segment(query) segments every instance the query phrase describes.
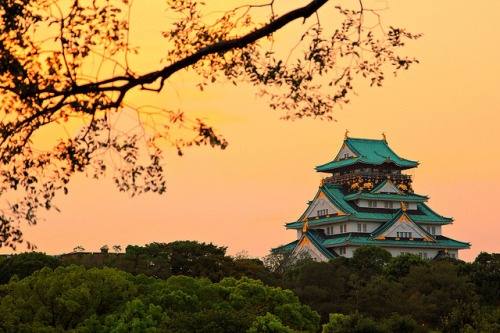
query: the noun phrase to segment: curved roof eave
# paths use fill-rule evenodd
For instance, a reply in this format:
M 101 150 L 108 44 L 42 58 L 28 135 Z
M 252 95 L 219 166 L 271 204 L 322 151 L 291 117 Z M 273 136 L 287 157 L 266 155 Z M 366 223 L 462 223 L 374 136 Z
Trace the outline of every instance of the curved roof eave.
M 357 164 L 374 165 L 378 166 L 386 163 L 390 163 L 394 164 L 399 167 L 407 169 L 415 167 L 419 165 L 419 162 L 409 161 L 415 163 L 414 165 L 400 164 L 393 160 L 386 160 L 379 162 L 381 163 L 375 162 L 364 161 L 358 158 L 352 158 L 347 160 L 337 161 L 332 161 L 322 165 L 315 167 L 316 172 L 332 172 L 330 171 L 342 167 Z M 349 160 L 353 161 L 349 163 L 340 163 L 346 161 L 350 161 Z
M 319 172 L 327 172 L 330 170 L 344 166 L 351 165 L 357 163 L 362 163 L 374 165 L 380 165 L 384 163 L 392 163 L 403 168 L 411 168 L 419 165 L 419 161 L 412 161 L 401 157 L 394 152 L 389 146 L 385 140 L 362 139 L 358 138 L 347 138 L 344 140 L 343 147 L 346 146 L 356 156 L 343 160 L 332 161 L 316 167 L 315 170 Z

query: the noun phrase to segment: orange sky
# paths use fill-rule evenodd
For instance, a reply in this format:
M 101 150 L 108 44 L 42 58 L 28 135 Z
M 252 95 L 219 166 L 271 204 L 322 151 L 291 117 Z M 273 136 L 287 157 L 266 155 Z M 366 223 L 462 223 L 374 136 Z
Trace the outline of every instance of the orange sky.
M 340 147 L 345 130 L 349 128 L 350 136 L 379 139 L 385 131 L 390 146 L 401 156 L 421 162 L 414 175 L 414 188 L 417 193 L 430 196 L 429 206 L 440 214 L 455 218 L 454 225 L 444 227 L 444 235 L 472 243 L 471 249 L 459 252 L 462 259 L 473 260 L 480 251 L 500 252 L 500 211 L 496 207 L 500 182 L 500 135 L 497 127 L 500 123 L 500 69 L 499 22 L 500 2 L 496 0 L 473 2 L 461 0 L 423 1 L 389 1 L 389 9 L 382 14 L 385 22 L 426 34 L 423 38 L 408 45 L 407 52 L 419 58 L 420 64 L 394 78 L 389 76 L 382 88 L 360 87 L 352 103 L 335 114 L 337 122 L 307 120 L 291 122 L 279 121 L 279 112 L 270 110 L 263 99 L 256 97 L 254 89 L 244 86 L 215 85 L 202 94 L 192 84 L 192 80 L 185 74 L 178 75 L 161 94 L 135 92 L 128 101 L 136 106 L 146 102 L 173 109 L 179 108 L 191 115 L 206 117 L 230 142 L 226 151 L 207 148 L 188 149 L 184 157 L 178 157 L 174 151 L 167 151 L 166 162 L 168 189 L 163 196 L 145 195 L 132 199 L 126 194 L 117 192 L 110 181 L 98 181 L 77 177 L 70 184 L 70 195 L 56 199 L 61 213 L 52 212 L 45 215 L 46 222 L 24 230 L 27 239 L 37 244 L 39 250 L 52 254 L 69 252 L 78 245 L 95 252 L 104 244 L 122 246 L 189 239 L 227 246 L 230 255 L 246 249 L 253 256 L 265 256 L 270 248 L 295 240 L 295 231 L 285 231 L 284 222 L 296 221 L 316 192 L 321 176 L 314 171 L 315 166 L 332 160 Z M 169 16 L 152 0 L 136 1 L 133 8 L 132 43 L 140 44 L 142 58 L 133 59 L 136 68 L 156 68 L 162 51 L 162 40 L 158 33 Z M 235 2 L 219 0 L 216 5 Z

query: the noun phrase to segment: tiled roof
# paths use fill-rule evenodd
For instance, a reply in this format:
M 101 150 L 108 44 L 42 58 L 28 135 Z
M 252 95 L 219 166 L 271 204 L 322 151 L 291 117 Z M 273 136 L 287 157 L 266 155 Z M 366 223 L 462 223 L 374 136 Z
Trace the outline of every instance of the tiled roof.
M 298 242 L 298 240 L 296 240 L 290 243 L 280 246 L 271 249 L 271 252 L 276 253 L 283 252 L 287 252 L 293 250 Z
M 384 222 L 393 218 L 398 211 L 394 209 L 372 208 L 368 208 L 358 207 L 344 192 L 341 185 L 335 184 L 323 184 L 320 189 L 335 207 L 341 210 L 345 215 L 332 215 L 329 217 L 320 217 L 308 220 L 310 225 L 331 221 L 332 222 L 340 222 L 348 220 L 355 220 Z M 431 209 L 423 202 L 417 202 L 417 210 L 407 210 L 407 214 L 411 217 L 413 221 L 420 223 L 426 223 L 447 224 L 451 223 L 454 219 L 440 216 Z M 296 228 L 301 226 L 305 223 L 303 214 L 297 221 L 288 223 L 287 222 L 286 227 L 291 228 Z M 412 201 L 405 198 L 410 196 L 397 196 L 405 199 L 400 201 Z M 347 197 L 351 201 L 346 201 Z
M 305 234 L 305 238 L 306 236 L 325 257 L 328 260 L 336 257 L 336 255 L 322 245 L 324 243 L 325 239 L 323 231 L 321 230 L 308 229 Z
M 377 193 L 379 194 L 358 192 L 345 196 L 343 200 L 347 201 L 359 199 L 376 199 L 392 201 L 416 202 L 424 202 L 428 200 L 427 196 L 420 195 L 412 193 L 410 194 L 391 194 Z
M 324 257 L 329 260 L 338 256 L 335 252 L 329 249 L 325 248 L 322 244 L 325 240 L 324 234 L 322 230 L 308 229 L 303 236 L 307 238 Z M 271 252 L 276 253 L 293 251 L 297 246 L 297 245 L 302 238 L 294 241 L 285 245 L 275 248 L 271 249 Z
M 392 162 L 398 166 L 407 168 L 416 167 L 419 163 L 415 161 L 408 160 L 400 157 L 390 148 L 385 140 L 362 139 L 356 138 L 348 138 L 344 141 L 345 145 L 357 156 L 351 158 L 335 161 L 335 160 L 319 166 L 315 168 L 318 172 L 330 172 L 337 168 L 358 163 L 378 165 L 388 162 Z
M 334 235 L 336 236 L 324 240 L 322 244 L 325 247 L 339 245 L 345 245 L 349 244 L 356 245 L 367 245 L 367 244 L 383 246 L 394 245 L 394 246 L 401 245 L 419 247 L 444 248 L 469 248 L 470 244 L 442 236 L 440 237 L 436 237 L 436 242 L 423 241 L 423 239 L 405 240 L 388 239 L 380 240 L 374 239 L 368 234 L 363 235 L 358 233 L 346 233 L 348 234 Z
M 435 242 L 435 238 L 421 227 L 418 224 L 414 223 L 413 219 L 407 214 L 407 212 L 400 209 L 396 215 L 378 228 L 372 233 L 372 239 L 374 239 L 381 235 L 397 222 L 403 215 L 410 220 L 413 220 L 410 223 L 418 230 L 427 237 L 429 242 L 430 241 Z

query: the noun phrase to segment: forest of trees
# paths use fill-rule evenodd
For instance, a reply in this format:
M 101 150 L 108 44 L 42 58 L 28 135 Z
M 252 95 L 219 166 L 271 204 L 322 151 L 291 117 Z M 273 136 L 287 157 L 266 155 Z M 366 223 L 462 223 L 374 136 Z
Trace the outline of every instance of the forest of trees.
M 304 259 L 288 263 L 285 269 L 277 270 L 260 260 L 242 256 L 228 257 L 225 247 L 191 241 L 178 241 L 171 243 L 154 243 L 143 246 L 128 246 L 125 253 L 79 253 L 63 259 L 35 252 L 28 252 L 0 259 L 0 328 L 4 331 L 147 332 L 295 332 L 299 331 L 316 332 L 500 332 L 500 254 L 481 253 L 472 264 L 449 258 L 429 260 L 410 254 L 393 257 L 384 249 L 373 246 L 360 246 L 352 258 L 338 258 L 322 263 Z

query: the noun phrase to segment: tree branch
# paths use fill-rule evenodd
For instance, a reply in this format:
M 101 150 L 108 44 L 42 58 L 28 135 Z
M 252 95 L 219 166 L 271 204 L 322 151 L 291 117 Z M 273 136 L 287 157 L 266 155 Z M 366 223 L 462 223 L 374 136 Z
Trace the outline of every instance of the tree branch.
M 148 73 L 138 77 L 126 76 L 120 76 L 93 83 L 71 87 L 69 91 L 55 93 L 53 97 L 60 95 L 74 95 L 99 92 L 108 91 L 121 91 L 118 100 L 110 104 L 108 108 L 119 106 L 126 92 L 137 86 L 143 86 L 154 82 L 159 79 L 163 81 L 178 71 L 194 64 L 206 56 L 218 53 L 224 53 L 234 49 L 242 48 L 272 34 L 288 24 L 300 18 L 305 20 L 330 0 L 313 0 L 307 5 L 289 12 L 264 26 L 244 36 L 230 40 L 226 40 L 204 47 L 192 54 L 158 71 Z M 103 87 L 107 84 L 120 82 L 118 81 L 127 81 L 122 85 L 107 87 Z

